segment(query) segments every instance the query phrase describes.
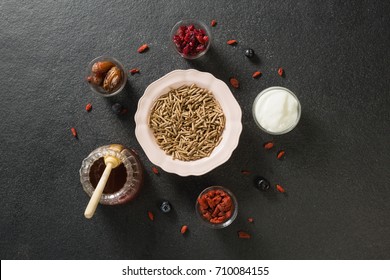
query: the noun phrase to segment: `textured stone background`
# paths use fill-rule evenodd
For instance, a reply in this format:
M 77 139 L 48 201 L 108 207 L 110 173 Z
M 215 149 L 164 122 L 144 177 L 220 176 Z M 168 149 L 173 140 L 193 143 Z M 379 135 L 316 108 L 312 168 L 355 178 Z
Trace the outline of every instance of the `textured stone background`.
M 0 1 L 1 158 L 0 249 L 0 259 L 322 259 L 390 259 L 390 155 L 389 151 L 390 95 L 390 3 L 386 1 L 247 1 L 171 1 L 11 1 Z M 158 177 L 150 171 L 151 165 L 135 138 L 133 118 L 137 104 L 147 85 L 172 70 L 191 68 L 206 71 L 227 83 L 230 76 L 236 76 L 241 82 L 241 88 L 232 91 L 243 111 L 243 131 L 239 145 L 228 162 L 203 176 L 186 178 L 163 172 Z M 82 161 L 94 148 L 114 142 L 119 142 L 138 151 L 146 171 L 144 189 L 136 200 L 127 205 L 115 207 L 99 207 L 94 218 L 89 221 L 82 216 L 89 199 L 79 183 L 78 171 Z M 257 129 L 251 115 L 251 103 L 261 90 L 274 85 L 284 86 L 295 92 L 302 104 L 302 118 L 297 128 L 286 135 L 273 138 Z M 86 66 L 90 60 L 103 54 L 113 55 L 128 68 L 139 67 L 142 74 L 129 77 L 125 92 L 113 99 L 105 99 L 93 94 L 83 80 Z M 206 187 L 215 184 L 227 186 L 236 194 L 239 204 L 239 216 L 233 224 L 224 230 L 211 230 L 201 225 L 195 216 L 194 205 L 198 193 Z M 169 45 L 169 31 L 177 20 L 193 17 L 208 22 L 215 18 L 219 24 L 211 30 L 214 40 L 210 53 L 198 61 L 187 61 L 178 56 Z M 252 187 L 254 175 L 264 175 L 274 184 L 279 183 L 287 189 L 287 196 L 272 192 L 265 194 Z M 284 161 L 275 160 L 275 151 L 265 153 L 261 143 L 272 139 L 287 152 Z M 129 108 L 128 115 L 119 117 L 112 113 L 110 106 L 119 101 Z M 160 199 L 168 199 L 174 207 L 174 212 L 164 216 L 158 209 Z M 255 50 L 258 57 L 250 62 L 242 53 L 248 45 Z M 253 235 L 251 240 L 237 239 L 237 230 L 244 230 Z M 142 55 L 135 51 L 143 43 L 150 44 L 150 50 Z M 188 235 L 183 237 L 178 231 L 183 223 L 189 226 Z M 265 73 L 257 81 L 250 77 L 256 69 Z M 282 79 L 275 72 L 280 65 L 285 68 L 286 76 Z M 79 140 L 74 139 L 69 131 L 72 126 L 78 128 Z M 234 47 L 226 45 L 227 39 L 236 39 L 240 43 Z M 147 210 L 155 212 L 155 222 L 148 221 Z M 93 103 L 93 110 L 88 114 L 84 109 L 87 102 Z M 241 169 L 251 170 L 251 175 L 241 175 Z M 246 221 L 248 216 L 256 219 L 253 225 Z

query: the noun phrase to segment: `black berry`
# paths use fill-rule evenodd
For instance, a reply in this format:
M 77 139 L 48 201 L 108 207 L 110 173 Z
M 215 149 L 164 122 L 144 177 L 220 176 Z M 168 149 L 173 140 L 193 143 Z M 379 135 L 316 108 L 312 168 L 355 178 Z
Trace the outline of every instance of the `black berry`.
M 254 56 L 254 50 L 249 48 L 245 50 L 245 56 L 249 57 L 250 58 Z
M 167 201 L 165 201 L 161 204 L 160 208 L 162 212 L 166 213 L 170 212 L 171 208 L 171 206 L 169 202 Z
M 260 176 L 256 178 L 255 183 L 256 188 L 257 188 L 262 191 L 266 191 L 270 188 L 270 184 L 268 180 L 263 177 Z
M 123 107 L 121 104 L 117 103 L 113 104 L 111 108 L 112 108 L 113 112 L 118 115 L 121 114 Z

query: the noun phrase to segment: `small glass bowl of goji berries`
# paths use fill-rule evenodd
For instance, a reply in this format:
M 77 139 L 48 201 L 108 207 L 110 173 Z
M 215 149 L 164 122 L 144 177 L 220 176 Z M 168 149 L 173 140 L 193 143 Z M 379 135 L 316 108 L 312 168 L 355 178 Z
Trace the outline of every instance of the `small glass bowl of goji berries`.
M 110 97 L 116 95 L 122 91 L 127 81 L 127 75 L 122 64 L 116 59 L 112 57 L 108 56 L 101 56 L 94 59 L 88 64 L 86 72 L 86 81 L 89 85 L 92 91 L 104 97 Z
M 201 221 L 206 225 L 214 229 L 219 229 L 224 228 L 228 226 L 234 221 L 237 216 L 238 212 L 238 204 L 236 198 L 231 191 L 224 187 L 220 186 L 211 186 L 202 191 L 198 197 L 196 203 L 196 212 Z
M 200 57 L 204 55 L 208 50 L 211 44 L 211 34 L 210 30 L 206 24 L 201 21 L 193 19 L 185 19 L 187 20 L 182 20 L 176 23 L 172 29 L 170 35 L 170 40 L 174 48 L 183 58 L 190 59 L 195 59 Z

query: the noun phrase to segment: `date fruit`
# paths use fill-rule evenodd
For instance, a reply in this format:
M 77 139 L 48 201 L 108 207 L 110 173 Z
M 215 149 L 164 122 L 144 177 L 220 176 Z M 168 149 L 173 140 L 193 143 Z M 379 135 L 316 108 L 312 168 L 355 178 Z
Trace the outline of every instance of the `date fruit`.
M 104 79 L 103 83 L 103 87 L 107 92 L 111 92 L 113 91 L 121 84 L 122 80 L 121 70 L 118 67 L 114 66 L 108 71 Z
M 87 77 L 88 82 L 93 84 L 97 86 L 101 86 L 103 82 L 103 78 L 104 78 L 102 74 L 96 73 L 92 73 L 92 75 Z
M 101 74 L 102 75 L 108 72 L 111 68 L 115 66 L 115 64 L 110 61 L 99 61 L 95 63 L 94 63 L 92 67 L 92 72 L 97 74 Z

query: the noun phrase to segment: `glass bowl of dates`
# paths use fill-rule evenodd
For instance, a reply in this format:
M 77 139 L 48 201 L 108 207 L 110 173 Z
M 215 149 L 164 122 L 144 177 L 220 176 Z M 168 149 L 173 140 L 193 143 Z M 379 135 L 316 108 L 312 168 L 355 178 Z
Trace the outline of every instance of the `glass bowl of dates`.
M 178 21 L 171 30 L 170 39 L 174 48 L 183 58 L 188 59 L 195 59 L 200 57 L 204 55 L 208 50 L 211 44 L 211 34 L 210 30 L 206 24 L 198 20 L 192 19 Z
M 104 97 L 108 97 L 116 95 L 121 92 L 125 85 L 127 80 L 127 76 L 123 66 L 119 61 L 112 57 L 106 56 L 101 56 L 92 60 L 88 65 L 87 69 L 86 80 L 90 87 L 92 91 Z
M 224 228 L 228 226 L 234 221 L 237 216 L 238 212 L 238 204 L 236 198 L 231 191 L 224 187 L 220 186 L 212 186 L 203 190 L 198 197 L 196 201 L 196 212 L 202 223 L 211 228 L 215 229 L 219 229 Z

